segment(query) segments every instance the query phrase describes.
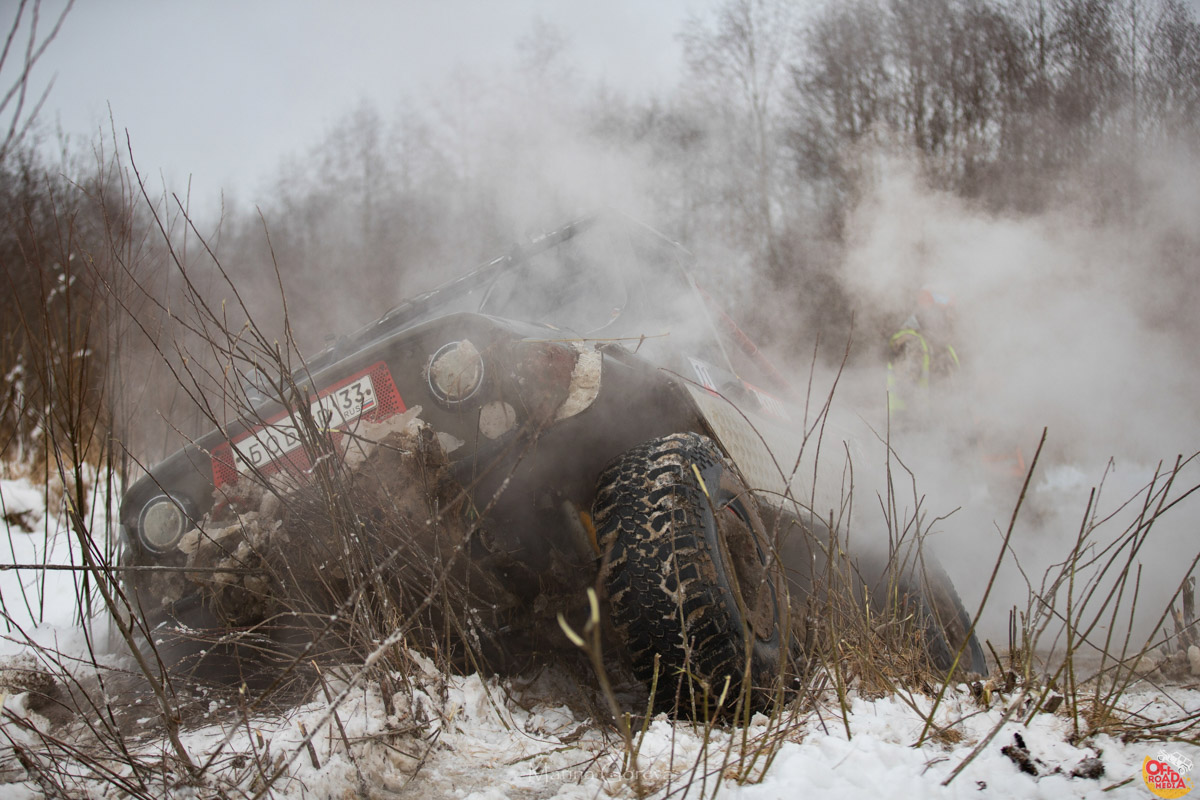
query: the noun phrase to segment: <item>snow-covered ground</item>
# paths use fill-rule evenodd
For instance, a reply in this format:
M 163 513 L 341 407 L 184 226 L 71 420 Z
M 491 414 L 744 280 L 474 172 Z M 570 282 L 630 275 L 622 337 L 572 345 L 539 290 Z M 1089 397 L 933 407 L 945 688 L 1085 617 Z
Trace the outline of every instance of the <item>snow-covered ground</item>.
M 84 607 L 82 573 L 67 569 L 6 569 L 0 572 L 0 606 L 4 612 L 4 620 L 0 624 L 0 655 L 20 652 L 28 639 L 45 644 L 54 641 L 83 640 L 79 608 Z M 64 524 L 60 508 L 47 509 L 47 493 L 44 487 L 25 479 L 2 479 L 0 483 L 0 504 L 5 532 L 0 543 L 0 565 L 47 565 L 53 567 L 80 567 L 84 562 L 79 543 Z M 89 473 L 89 506 L 83 515 L 98 551 L 103 553 L 113 524 L 104 517 L 110 506 L 105 499 L 106 485 Z M 92 620 L 98 634 L 106 634 L 107 625 L 100 619 Z M 51 506 L 61 506 L 61 497 L 50 497 Z
M 148 795 L 253 797 L 264 791 L 263 774 L 280 776 L 262 796 L 282 798 L 373 797 L 454 798 L 622 798 L 631 796 L 765 798 L 866 796 L 871 797 L 1143 798 L 1152 796 L 1141 778 L 1143 759 L 1165 752 L 1200 762 L 1200 749 L 1179 742 L 1121 741 L 1104 733 L 1073 743 L 1073 722 L 1065 713 L 1004 716 L 1019 696 L 994 694 L 985 706 L 963 685 L 950 689 L 933 717 L 941 731 L 919 745 L 933 698 L 920 694 L 867 698 L 852 693 L 844 710 L 832 692 L 823 692 L 774 720 L 758 715 L 748 728 L 712 727 L 657 716 L 635 734 L 633 763 L 619 733 L 567 704 L 566 675 L 550 667 L 534 680 L 443 675 L 418 654 L 412 657 L 419 668 L 386 703 L 377 687 L 334 677 L 329 690 L 343 699 L 333 705 L 322 697 L 268 714 L 240 712 L 236 700 L 215 698 L 185 719 L 181 742 L 193 763 L 206 766 L 198 787 L 162 785 L 163 764 L 174 761 L 174 751 L 161 730 L 149 692 L 131 698 L 136 729 L 125 742 L 152 780 Z M 52 792 L 49 775 L 77 796 L 119 796 L 112 776 L 102 777 L 98 764 L 123 780 L 133 775 L 129 767 L 107 756 L 86 767 L 87 755 L 101 752 L 101 743 L 85 716 L 45 715 L 0 671 L 5 717 L 0 723 L 0 797 L 39 798 Z M 81 660 L 64 660 L 83 681 L 89 656 L 77 609 L 76 573 L 0 572 L 4 611 L 19 624 L 0 643 L 7 667 L 29 666 L 39 647 Z M 8 508 L 29 505 L 23 520 L 40 520 L 34 532 L 8 531 L 7 563 L 80 563 L 79 544 L 53 523 L 43 526 L 42 494 L 24 483 L 6 481 L 0 489 Z M 1122 707 L 1145 722 L 1200 716 L 1200 688 L 1176 683 L 1168 687 L 1139 684 L 1122 698 Z M 100 657 L 103 667 L 129 666 L 116 652 Z

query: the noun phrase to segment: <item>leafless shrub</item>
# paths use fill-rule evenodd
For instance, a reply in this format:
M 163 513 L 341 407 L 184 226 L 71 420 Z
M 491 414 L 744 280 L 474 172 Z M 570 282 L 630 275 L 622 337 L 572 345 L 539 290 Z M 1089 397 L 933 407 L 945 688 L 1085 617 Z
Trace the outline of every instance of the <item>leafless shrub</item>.
M 25 668 L 30 699 L 85 721 L 87 736 L 61 737 L 17 713 L 6 716 L 11 759 L 0 766 L 67 797 L 98 781 L 132 796 L 149 797 L 188 783 L 254 796 L 271 790 L 300 758 L 318 762 L 315 727 L 285 749 L 260 740 L 245 752 L 233 752 L 232 736 L 200 757 L 180 736 L 201 702 L 194 689 L 218 654 L 230 655 L 226 711 L 253 742 L 251 719 L 307 695 L 328 701 L 322 730 L 335 730 L 352 761 L 358 745 L 345 732 L 339 711 L 356 690 L 376 686 L 382 698 L 433 687 L 441 674 L 495 667 L 494 624 L 475 609 L 514 602 L 469 563 L 464 544 L 488 509 L 471 507 L 468 492 L 445 474 L 446 458 L 435 436 L 411 417 L 359 428 L 341 445 L 308 411 L 305 362 L 291 334 L 283 291 L 283 338 L 256 325 L 233 281 L 193 227 L 186 229 L 235 303 L 218 304 L 177 245 L 177 233 L 143 194 L 183 288 L 180 302 L 167 303 L 142 276 L 135 259 L 120 255 L 84 299 L 107 304 L 133 318 L 150 349 L 208 425 L 220 428 L 236 418 L 266 424 L 240 375 L 253 368 L 276 399 L 293 399 L 307 472 L 254 473 L 221 490 L 217 508 L 200 520 L 168 570 L 118 563 L 111 528 L 117 487 L 97 491 L 104 480 L 115 480 L 128 451 L 94 429 L 80 409 L 96 397 L 77 391 L 44 420 L 55 469 L 66 486 L 67 518 L 81 554 L 79 607 L 87 620 L 102 606 L 130 657 L 123 669 L 98 667 L 100 646 L 89 641 L 91 664 L 80 664 L 15 627 L 10 636 L 28 642 L 38 662 Z M 542 647 L 563 628 L 598 676 L 597 719 L 612 720 L 635 793 L 675 790 L 711 781 L 760 779 L 782 746 L 833 698 L 848 731 L 850 695 L 895 694 L 917 709 L 916 694 L 937 696 L 964 673 L 936 666 L 930 652 L 928 623 L 911 600 L 924 581 L 923 544 L 930 525 L 915 477 L 891 456 L 878 537 L 887 544 L 881 563 L 867 565 L 856 545 L 871 534 L 849 513 L 856 488 L 851 464 L 844 507 L 819 515 L 810 499 L 787 495 L 773 525 L 772 559 L 781 560 L 783 539 L 802 537 L 814 559 L 789 621 L 804 657 L 781 667 L 778 686 L 695 687 L 704 710 L 689 723 L 706 746 L 723 734 L 730 744 L 717 754 L 707 746 L 678 785 L 643 782 L 636 765 L 651 718 L 612 687 L 598 601 L 593 599 L 581 624 L 533 616 L 527 634 Z M 1146 672 L 1137 665 L 1157 647 L 1182 648 L 1196 642 L 1186 582 L 1176 596 L 1183 610 L 1165 614 L 1142 648 L 1115 632 L 1137 602 L 1137 561 L 1157 520 L 1195 490 L 1173 493 L 1183 460 L 1148 486 L 1136 521 L 1110 542 L 1100 536 L 1104 522 L 1089 513 L 1070 557 L 1034 591 L 1008 654 L 1013 681 L 993 677 L 991 696 L 1014 693 L 1006 717 L 1051 711 L 1053 687 L 1066 687 L 1061 713 L 1071 713 L 1081 737 L 1105 730 L 1132 736 L 1193 737 L 1194 718 L 1146 726 L 1120 708 L 1120 696 Z M 173 642 L 148 627 L 155 600 L 203 587 L 215 623 L 208 630 L 180 630 Z M 167 746 L 149 749 L 130 726 L 130 715 L 111 699 L 146 690 L 153 696 L 155 727 L 166 736 Z M 1039 676 L 1034 655 L 1057 623 L 1067 652 L 1062 666 Z M 766 724 L 752 730 L 750 690 L 765 690 L 778 698 Z M 820 447 L 832 390 L 808 425 L 805 447 Z M 174 327 L 175 338 L 163 338 L 132 311 L 149 307 Z M 1094 676 L 1076 674 L 1075 654 L 1091 649 L 1101 658 Z M 959 663 L 978 611 L 958 631 L 951 658 Z M 954 731 L 934 723 L 935 707 L 922 738 L 951 738 Z M 124 239 L 108 239 L 110 251 L 141 253 Z M 119 405 L 100 403 L 113 430 Z M 800 463 L 778 467 L 790 486 Z M 57 348 L 75 344 L 65 336 L 50 340 Z M 996 560 L 1010 557 L 1002 544 Z

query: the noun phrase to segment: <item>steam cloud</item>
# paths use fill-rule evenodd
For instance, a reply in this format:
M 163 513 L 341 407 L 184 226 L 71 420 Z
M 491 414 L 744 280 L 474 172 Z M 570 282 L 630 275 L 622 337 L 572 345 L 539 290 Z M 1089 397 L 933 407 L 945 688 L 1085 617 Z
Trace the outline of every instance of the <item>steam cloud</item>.
M 876 496 L 883 492 L 884 368 L 886 338 L 913 309 L 917 290 L 929 284 L 956 297 L 957 330 L 953 342 L 964 363 L 953 385 L 943 388 L 938 424 L 895 436 L 895 451 L 915 477 L 927 521 L 955 512 L 934 524 L 933 540 L 971 609 L 976 606 L 1019 492 L 1020 480 L 999 479 L 982 468 L 980 440 L 1031 457 L 1044 427 L 1048 443 L 1013 540 L 1014 551 L 1035 586 L 1046 567 L 1065 556 L 1077 535 L 1090 488 L 1104 481 L 1099 515 L 1112 511 L 1152 479 L 1156 464 L 1200 451 L 1200 423 L 1192 399 L 1200 395 L 1200 317 L 1194 313 L 1200 292 L 1193 255 L 1200 250 L 1194 223 L 1200 203 L 1200 167 L 1184 155 L 1141 164 L 1145 187 L 1138 209 L 1115 224 L 1096 219 L 1066 199 L 1060 208 L 1035 217 L 998 215 L 926 186 L 913 163 L 893 154 L 879 154 L 846 229 L 846 244 L 834 275 L 855 313 L 857 342 L 834 403 L 839 431 L 856 441 L 856 536 L 883 535 Z M 433 258 L 396 263 L 392 250 L 363 253 L 392 285 L 373 279 L 348 284 L 336 299 L 317 291 L 311 314 L 329 330 L 350 331 L 381 298 L 398 298 L 429 288 L 471 266 L 466 253 L 494 256 L 493 242 L 519 240 L 601 206 L 613 206 L 668 231 L 698 253 L 704 281 L 718 293 L 773 311 L 778 327 L 762 338 L 794 346 L 786 355 L 799 387 L 808 384 L 807 357 L 822 330 L 785 303 L 805 289 L 766 295 L 761 264 L 749 264 L 745 242 L 722 242 L 720 230 L 687 229 L 688 212 L 671 192 L 686 184 L 687 154 L 663 159 L 652 141 L 601 133 L 606 122 L 580 95 L 578 77 L 554 57 L 518 73 L 460 76 L 437 91 L 423 115 L 426 150 L 400 148 L 405 170 L 414 169 L 416 188 L 439 192 L 429 225 L 454 231 L 455 250 L 430 247 Z M 1160 524 L 1147 557 L 1194 556 L 1195 510 L 1183 504 Z M 1026 600 L 1025 580 L 1007 563 L 982 633 L 995 638 L 1009 605 Z M 1154 581 L 1161 597 L 1147 597 L 1144 605 L 1157 611 L 1183 575 L 1166 570 Z M 292 261 L 323 276 L 331 259 L 346 260 L 344 251 L 324 258 L 299 251 Z M 680 317 L 663 298 L 672 341 L 686 340 Z M 827 388 L 834 380 L 823 368 L 814 385 Z M 347 240 L 365 240 L 363 222 Z M 831 463 L 832 481 L 841 482 L 839 464 Z M 1196 480 L 1193 465 L 1180 483 Z
M 1200 449 L 1200 421 L 1194 409 L 1200 385 L 1197 367 L 1196 266 L 1181 255 L 1198 252 L 1195 213 L 1200 206 L 1200 176 L 1194 161 L 1176 160 L 1147 165 L 1149 187 L 1136 223 L 1104 224 L 1067 208 L 1037 217 L 1013 218 L 987 213 L 923 184 L 912 164 L 893 156 L 880 156 L 873 187 L 853 214 L 841 280 L 867 320 L 884 313 L 898 330 L 922 286 L 933 286 L 955 297 L 956 329 L 953 341 L 963 364 L 952 384 L 935 387 L 941 395 L 937 419 L 914 434 L 893 433 L 897 455 L 913 470 L 929 519 L 956 512 L 933 525 L 933 545 L 949 566 L 969 609 L 979 600 L 1019 492 L 1020 481 L 990 475 L 981 462 L 984 449 L 1020 448 L 1028 463 L 1045 427 L 1048 440 L 1013 538 L 1013 550 L 1035 588 L 1045 570 L 1068 554 L 1079 531 L 1091 487 L 1102 484 L 1097 519 L 1113 513 L 1151 480 L 1160 461 L 1166 469 Z M 1144 616 L 1157 618 L 1196 551 L 1197 507 L 1185 503 L 1163 517 L 1140 560 L 1149 568 L 1139 602 Z M 879 431 L 885 430 L 882 364 L 866 365 L 847 376 L 850 404 Z M 1025 583 L 1011 562 L 1005 566 L 982 632 L 993 639 L 1003 630 L 1007 608 L 1025 598 Z M 1104 526 L 1110 535 L 1116 535 L 1141 507 L 1141 497 Z M 1200 481 L 1200 471 L 1194 463 L 1181 474 L 1173 498 Z

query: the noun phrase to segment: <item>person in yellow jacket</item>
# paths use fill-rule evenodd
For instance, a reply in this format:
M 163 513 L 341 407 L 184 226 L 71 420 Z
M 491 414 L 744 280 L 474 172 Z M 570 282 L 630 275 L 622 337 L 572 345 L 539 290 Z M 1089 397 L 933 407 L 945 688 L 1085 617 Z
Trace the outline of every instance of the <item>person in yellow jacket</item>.
M 887 373 L 888 408 L 892 420 L 907 419 L 928 413 L 931 385 L 947 380 L 957 372 L 960 365 L 958 353 L 950 341 L 953 335 L 953 300 L 951 295 L 926 287 L 918 294 L 918 308 L 889 339 Z

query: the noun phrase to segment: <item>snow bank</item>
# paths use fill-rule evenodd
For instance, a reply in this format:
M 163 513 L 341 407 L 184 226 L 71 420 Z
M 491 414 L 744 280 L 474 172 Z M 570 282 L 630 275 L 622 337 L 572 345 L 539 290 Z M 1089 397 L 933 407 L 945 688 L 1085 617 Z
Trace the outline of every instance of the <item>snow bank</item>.
M 0 515 L 11 533 L 30 532 L 37 530 L 45 516 L 44 494 L 42 490 L 33 486 L 27 479 L 0 479 Z
M 562 687 L 571 679 L 550 669 L 535 681 L 444 675 L 418 656 L 425 669 L 386 702 L 376 685 L 355 689 L 335 711 L 320 699 L 275 715 L 245 714 L 227 700 L 214 700 L 199 719 L 188 719 L 183 741 L 194 763 L 209 764 L 204 783 L 230 796 L 252 795 L 262 787 L 261 774 L 279 772 L 271 796 L 288 799 L 352 796 L 499 800 L 503 798 L 634 798 L 638 783 L 652 797 L 784 798 L 848 796 L 958 798 L 1141 798 L 1147 796 L 1140 775 L 1143 759 L 1165 749 L 1159 742 L 1125 744 L 1105 734 L 1072 744 L 1072 721 L 1063 714 L 1039 714 L 1029 723 L 1006 721 L 973 761 L 947 786 L 941 784 L 1002 721 L 1007 698 L 981 709 L 965 685 L 949 693 L 934 719 L 947 730 L 917 746 L 932 700 L 922 695 L 851 699 L 845 720 L 830 694 L 814 707 L 773 722 L 759 714 L 747 730 L 703 726 L 656 716 L 638 737 L 637 774 L 627 766 L 624 744 L 616 732 L 560 702 Z M 1142 689 L 1127 696 L 1128 705 L 1149 720 L 1200 712 L 1200 692 L 1190 687 L 1166 691 Z M 163 737 L 147 736 L 129 744 L 137 756 L 152 764 L 171 751 Z M 5 708 L 49 733 L 51 726 L 10 695 Z M 13 784 L 0 791 L 32 786 L 8 758 L 0 761 Z M 1071 775 L 1091 759 L 1104 770 L 1090 778 Z M 1197 749 L 1173 744 L 1165 748 L 1200 762 Z M 75 725 L 70 744 L 86 748 L 83 726 Z M 8 721 L 4 731 L 18 741 L 31 741 L 29 732 L 13 732 Z M 1026 755 L 1026 770 L 1011 752 L 1018 743 Z M 766 771 L 769 741 L 779 746 Z M 90 776 L 79 785 L 101 788 Z M 153 713 L 139 721 L 152 728 Z
M 5 543 L 0 548 L 0 565 L 39 565 L 28 569 L 0 569 L 0 609 L 4 612 L 0 625 L 0 655 L 17 653 L 29 643 L 63 650 L 74 655 L 87 654 L 88 648 L 80 623 L 81 600 L 86 592 L 83 572 L 69 569 L 42 569 L 41 565 L 53 567 L 79 567 L 84 563 L 81 544 L 56 509 L 46 509 L 46 489 L 21 478 L 0 480 L 0 496 L 3 502 Z M 92 488 L 87 493 L 90 507 L 84 515 L 95 547 L 101 552 L 110 552 L 115 539 L 116 521 L 107 517 L 110 509 L 115 517 L 115 505 L 107 502 L 107 491 L 119 497 L 120 487 L 88 474 Z M 98 599 L 94 596 L 92 605 L 98 615 L 88 622 L 94 633 L 106 641 L 108 627 Z
M 852 694 L 845 719 L 831 695 L 776 722 L 758 715 L 747 730 L 705 726 L 657 716 L 636 731 L 637 769 L 631 769 L 621 736 L 580 709 L 577 676 L 550 667 L 534 680 L 446 675 L 415 653 L 416 674 L 395 677 L 400 690 L 385 699 L 377 685 L 359 686 L 335 710 L 321 695 L 273 715 L 243 709 L 236 696 L 207 695 L 185 715 L 182 742 L 194 763 L 206 765 L 202 795 L 216 791 L 232 797 L 255 795 L 265 774 L 280 772 L 270 794 L 283 800 L 352 796 L 499 800 L 503 798 L 628 798 L 640 789 L 652 797 L 782 798 L 851 796 L 957 798 L 1142 798 L 1149 796 L 1140 774 L 1143 759 L 1165 749 L 1160 742 L 1125 743 L 1105 734 L 1075 742 L 1072 723 L 1063 711 L 1005 723 L 948 786 L 941 785 L 1000 724 L 1009 698 L 998 696 L 984 709 L 963 686 L 948 693 L 934 720 L 942 730 L 917 747 L 932 700 L 920 694 L 869 699 Z M 77 617 L 80 572 L 0 571 L 0 598 L 11 628 L 0 644 L 0 694 L 6 714 L 0 729 L 0 797 L 41 797 L 49 790 L 15 756 L 12 744 L 22 744 L 44 768 L 74 775 L 72 789 L 98 796 L 111 789 L 77 755 L 106 748 L 82 714 L 55 716 L 32 700 L 28 686 L 45 683 L 32 671 L 50 666 L 67 667 L 84 684 L 91 666 L 88 643 Z M 107 698 L 126 707 L 136 732 L 127 734 L 126 745 L 143 763 L 163 764 L 174 759 L 151 696 L 144 690 Z M 64 527 L 54 523 L 38 534 L 9 529 L 8 563 L 80 564 L 79 542 Z M 1124 707 L 1144 722 L 1200 715 L 1200 692 L 1196 688 L 1140 686 L 1124 698 Z M 19 481 L 3 482 L 5 505 L 45 515 L 42 493 Z M 1098 777 L 1071 777 L 1090 758 L 1104 767 Z M 1166 749 L 1200 764 L 1200 751 L 1171 743 Z M 333 697 L 350 684 L 335 671 L 328 674 Z M 104 667 L 130 667 L 112 654 L 99 658 Z M 74 751 L 44 749 L 54 738 L 63 740 Z M 162 785 L 163 794 L 190 791 Z M 147 772 L 162 780 L 159 767 Z

